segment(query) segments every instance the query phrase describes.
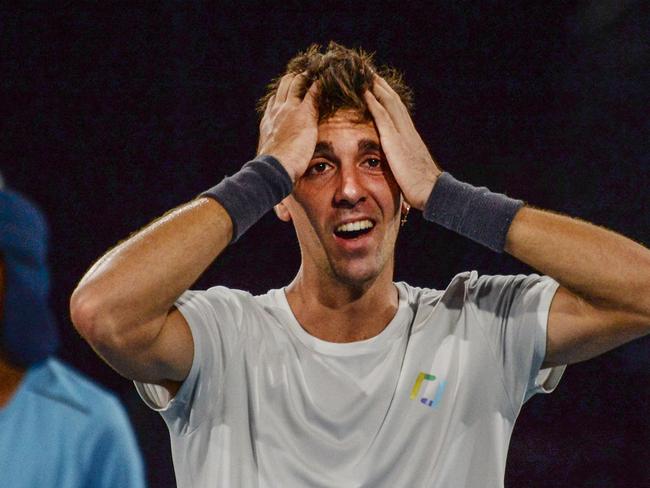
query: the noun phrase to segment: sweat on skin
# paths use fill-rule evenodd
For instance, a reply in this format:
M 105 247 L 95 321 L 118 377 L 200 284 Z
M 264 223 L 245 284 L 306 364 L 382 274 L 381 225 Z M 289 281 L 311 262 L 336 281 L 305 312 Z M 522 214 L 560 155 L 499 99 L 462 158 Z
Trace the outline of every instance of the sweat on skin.
M 294 222 L 302 254 L 301 266 L 291 284 L 286 287 L 286 302 L 301 328 L 314 339 L 337 344 L 379 337 L 396 315 L 400 298 L 393 279 L 393 252 L 404 202 L 422 211 L 441 173 L 428 151 L 398 95 L 378 76 L 371 90 L 363 94 L 373 118 L 371 123 L 354 119 L 349 112 L 341 111 L 319 123 L 314 97 L 319 85 L 315 82 L 301 99 L 299 94 L 307 81 L 303 75 L 289 74 L 283 77 L 274 96 L 270 99 L 260 126 L 259 154 L 271 155 L 281 164 L 294 185 L 292 194 L 275 206 L 279 218 Z M 140 382 L 161 385 L 168 390 L 168 400 L 176 394 L 190 372 L 196 352 L 187 320 L 174 304 L 230 242 L 233 230 L 232 218 L 216 200 L 202 197 L 171 212 L 104 255 L 83 278 L 70 303 L 74 323 L 91 344 L 120 374 Z M 557 366 L 587 359 L 650 332 L 650 251 L 622 236 L 590 224 L 526 206 L 517 212 L 507 234 L 505 250 L 559 283 L 557 288 L 532 279 L 530 285 L 542 289 L 547 344 L 535 345 L 535 365 Z M 345 225 L 361 221 L 368 230 L 350 239 L 341 234 Z

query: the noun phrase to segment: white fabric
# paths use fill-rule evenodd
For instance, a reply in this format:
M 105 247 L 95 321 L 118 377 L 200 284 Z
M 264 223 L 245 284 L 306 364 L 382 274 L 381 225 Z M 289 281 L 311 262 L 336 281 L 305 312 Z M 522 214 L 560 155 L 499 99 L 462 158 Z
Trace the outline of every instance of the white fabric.
M 507 450 L 514 422 L 524 401 L 535 393 L 555 389 L 564 368 L 539 371 L 545 354 L 547 312 L 558 284 L 550 278 L 537 276 L 478 276 L 476 272 L 458 274 L 444 291 L 417 288 L 397 282 L 400 295 L 398 314 L 378 336 L 355 343 L 329 343 L 313 337 L 300 327 L 289 307 L 283 290 L 273 290 L 260 297 L 218 286 L 203 292 L 186 292 L 177 304 L 193 331 L 195 354 L 191 371 L 173 400 L 159 386 L 135 383 L 144 402 L 161 413 L 170 430 L 174 464 L 178 487 L 482 487 L 502 487 Z

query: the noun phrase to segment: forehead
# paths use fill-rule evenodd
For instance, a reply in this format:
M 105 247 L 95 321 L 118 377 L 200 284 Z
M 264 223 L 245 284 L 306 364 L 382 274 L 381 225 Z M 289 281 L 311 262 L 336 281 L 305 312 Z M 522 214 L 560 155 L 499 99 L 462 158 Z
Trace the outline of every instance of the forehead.
M 379 137 L 375 125 L 372 121 L 363 120 L 357 111 L 347 110 L 339 110 L 332 116 L 319 123 L 318 130 L 318 142 L 327 142 L 335 148 L 343 149 L 348 145 L 356 147 L 359 140 L 367 139 L 379 143 Z

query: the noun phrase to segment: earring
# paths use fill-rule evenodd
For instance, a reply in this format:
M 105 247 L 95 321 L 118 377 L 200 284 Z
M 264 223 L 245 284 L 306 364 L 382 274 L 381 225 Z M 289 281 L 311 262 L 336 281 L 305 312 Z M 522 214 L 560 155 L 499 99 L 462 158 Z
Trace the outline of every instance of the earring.
M 410 206 L 407 205 L 405 210 L 401 215 L 400 226 L 403 227 L 407 222 L 408 214 L 410 210 Z

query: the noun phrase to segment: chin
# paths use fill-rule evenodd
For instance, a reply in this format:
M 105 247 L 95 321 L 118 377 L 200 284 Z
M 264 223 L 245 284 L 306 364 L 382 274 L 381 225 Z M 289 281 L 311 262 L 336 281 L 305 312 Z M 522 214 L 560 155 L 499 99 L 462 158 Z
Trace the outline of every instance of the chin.
M 350 286 L 358 287 L 362 287 L 372 282 L 380 275 L 382 268 L 377 266 L 368 265 L 367 263 L 350 263 L 343 267 L 340 262 L 338 265 L 332 266 L 332 272 L 335 278 L 340 282 Z

